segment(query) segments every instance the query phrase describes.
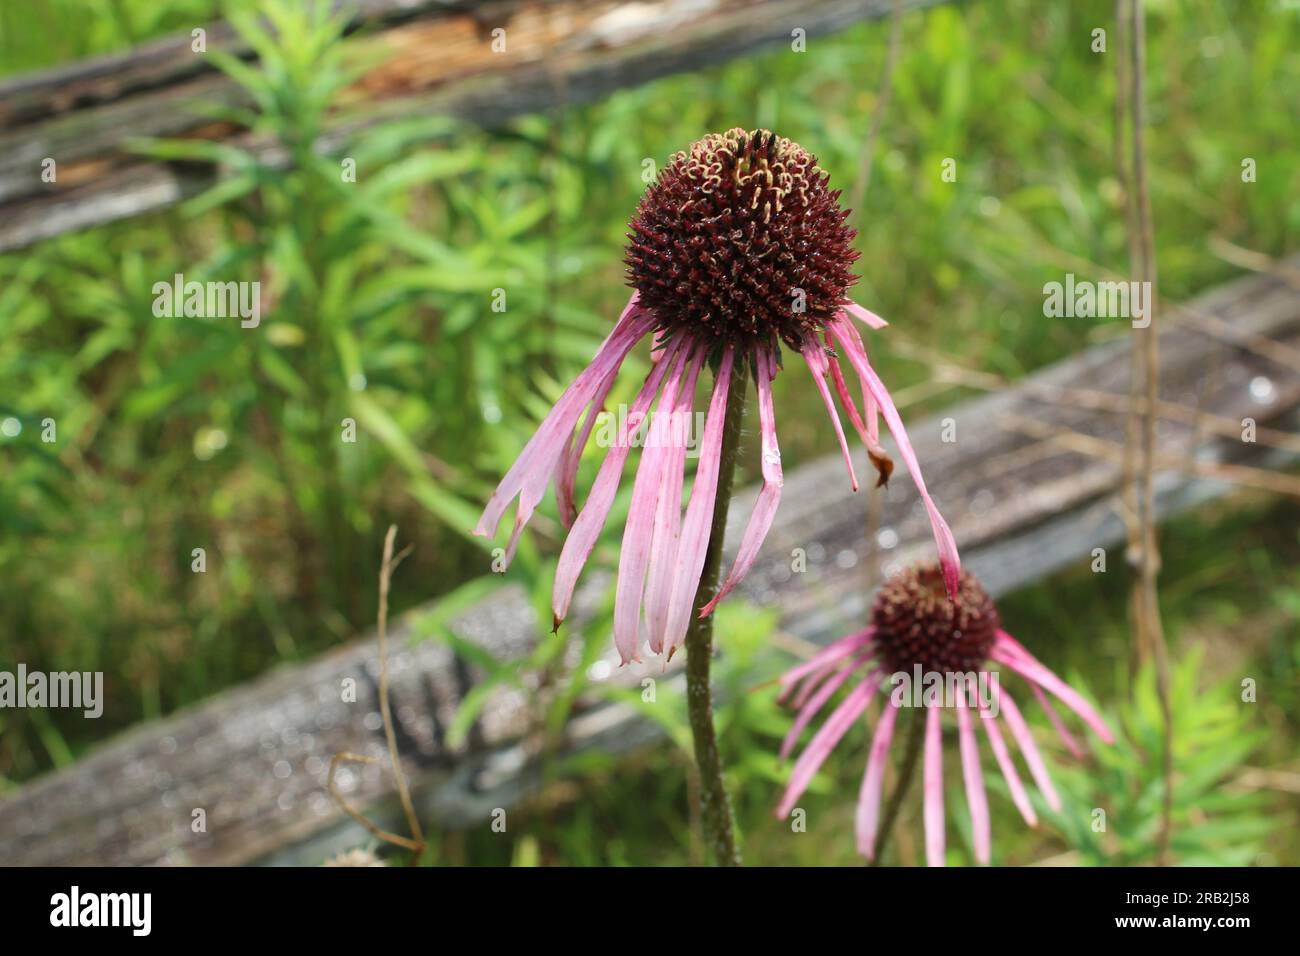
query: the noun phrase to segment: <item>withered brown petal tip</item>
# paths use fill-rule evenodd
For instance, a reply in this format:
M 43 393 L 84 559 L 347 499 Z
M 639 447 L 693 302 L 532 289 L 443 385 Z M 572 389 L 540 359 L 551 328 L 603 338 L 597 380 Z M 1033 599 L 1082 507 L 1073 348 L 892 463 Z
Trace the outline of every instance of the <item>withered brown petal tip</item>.
M 894 469 L 894 463 L 888 455 L 882 452 L 876 452 L 869 449 L 868 455 L 871 462 L 878 472 L 878 480 L 875 487 L 887 487 L 890 478 Z

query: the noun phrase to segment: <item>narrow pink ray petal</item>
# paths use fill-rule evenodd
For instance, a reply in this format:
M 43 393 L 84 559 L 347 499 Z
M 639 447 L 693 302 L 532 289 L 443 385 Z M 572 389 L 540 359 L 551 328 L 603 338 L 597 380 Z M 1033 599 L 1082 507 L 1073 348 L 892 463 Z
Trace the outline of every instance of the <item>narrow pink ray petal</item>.
M 614 628 L 615 644 L 625 665 L 639 657 L 642 600 L 659 496 L 663 484 L 663 468 L 671 467 L 672 457 L 666 435 L 690 355 L 684 348 L 680 355 L 674 359 L 647 436 L 634 482 L 631 502 L 620 553 L 615 597 Z
M 802 687 L 790 702 L 790 706 L 799 709 L 803 708 L 811 696 L 835 670 L 833 666 L 815 672 L 804 681 Z M 872 661 L 875 655 L 875 651 L 872 647 L 862 656 L 863 666 Z
M 853 491 L 857 491 L 859 487 L 845 435 L 829 389 L 826 380 L 829 363 L 823 347 L 814 337 L 810 337 L 803 347 L 802 352 L 824 403 L 835 430 L 850 478 Z
M 879 330 L 888 326 L 887 321 L 854 302 L 847 300 L 842 304 L 843 310 L 861 321 L 873 330 Z
M 855 827 L 858 852 L 873 861 L 876 841 L 885 766 L 899 710 L 886 700 L 873 737 L 855 815 Z M 920 715 L 913 714 L 913 719 L 921 719 Z
M 620 483 L 624 464 L 630 451 L 633 437 L 639 429 L 682 342 L 680 337 L 670 342 L 663 360 L 652 368 L 629 410 L 627 419 L 601 465 L 586 502 L 564 543 L 557 566 L 553 590 L 552 603 L 556 630 L 567 616 L 577 580 L 597 541 L 606 521 Z
M 667 426 L 663 434 L 670 446 L 668 450 L 670 459 L 663 469 L 650 556 L 645 603 L 650 649 L 657 654 L 662 650 L 682 516 L 682 491 L 684 480 L 686 451 L 697 379 L 707 357 L 705 346 L 699 345 L 691 357 Z
M 1084 749 L 1068 728 L 1045 693 L 1038 684 L 1030 681 L 1029 685 L 1040 705 L 1047 715 L 1063 744 L 1075 759 L 1082 760 L 1085 756 Z
M 814 736 L 793 767 L 790 779 L 777 812 L 778 819 L 787 817 L 825 760 L 847 731 L 863 712 L 876 689 L 876 685 L 868 678 L 858 685 L 830 716 Z
M 1050 807 L 1059 812 L 1061 805 L 1059 795 L 1055 789 L 1030 731 L 1014 701 L 1004 690 L 999 689 L 1000 711 L 1005 717 L 1009 728 L 1021 751 L 1032 776 Z
M 1005 631 L 1000 631 L 990 657 L 1004 664 L 1030 681 L 1038 684 L 1053 694 L 1072 710 L 1108 744 L 1114 744 L 1114 735 L 1093 707 L 1079 694 L 1047 668 L 1035 660 Z
M 577 470 L 591 433 L 617 378 L 617 369 L 605 378 L 589 405 L 576 439 L 568 444 L 558 463 L 554 477 L 557 507 L 564 527 L 571 528 L 576 515 L 575 490 Z
M 1038 820 L 1002 735 L 997 721 L 987 709 L 981 711 L 981 722 L 1003 776 L 1007 783 L 1013 802 L 1029 825 L 1036 828 Z
M 807 680 L 795 703 L 800 707 L 810 692 L 809 687 L 814 687 L 846 657 L 869 645 L 875 627 L 868 627 L 862 631 L 834 642 L 816 653 L 812 658 L 782 675 L 779 681 L 783 688 L 777 702 L 784 702 L 801 681 Z
M 511 556 L 520 531 L 540 499 L 552 472 L 569 447 L 574 429 L 583 410 L 608 378 L 615 375 L 626 356 L 653 324 L 652 316 L 635 308 L 635 294 L 614 329 L 602 344 L 591 364 L 581 372 L 553 407 L 498 486 L 473 533 L 484 536 L 494 535 L 504 510 L 517 495 L 523 498 L 516 522 L 510 550 Z
M 923 811 L 927 862 L 930 867 L 945 866 L 944 800 L 942 762 L 941 708 L 936 706 L 926 707 L 926 722 L 923 776 L 924 802 Z
M 855 347 L 851 336 L 845 330 L 844 320 L 836 318 L 827 326 L 865 384 L 876 400 L 912 477 L 930 518 L 948 593 L 951 600 L 956 600 L 960 566 L 960 561 L 954 537 L 946 522 L 927 491 L 920 467 L 900 416 L 886 388 L 865 358 L 865 353 Z
M 958 724 L 959 742 L 966 798 L 971 821 L 974 850 L 977 864 L 988 865 L 991 858 L 990 818 L 980 762 L 977 740 L 974 731 L 964 689 L 959 689 L 955 700 Z
M 863 420 L 848 390 L 838 359 L 828 356 L 828 364 L 834 384 L 842 405 L 846 408 L 854 427 L 867 450 L 872 464 L 877 470 L 878 478 L 876 488 L 887 486 L 893 469 L 893 462 L 879 444 L 877 406 L 863 386 L 864 405 L 871 420 L 870 427 Z M 826 333 L 827 345 L 831 345 L 831 335 Z
M 726 346 L 717 371 L 700 450 L 695 478 L 679 537 L 675 576 L 669 600 L 664 635 L 664 653 L 670 657 L 684 640 L 699 585 L 710 535 L 719 473 L 722 439 L 730 381 L 735 357 L 734 348 Z
M 771 385 L 776 375 L 775 362 L 763 349 L 756 354 L 758 400 L 761 437 L 761 465 L 763 484 L 740 544 L 734 564 L 716 595 L 700 612 L 700 617 L 707 616 L 728 593 L 743 580 L 756 559 L 777 511 L 783 485 L 783 474 L 778 444 Z
M 874 632 L 874 625 L 833 642 L 818 651 L 808 660 L 784 673 L 779 682 L 784 685 L 792 685 L 821 667 L 839 660 L 861 648 L 871 637 Z
M 871 658 L 869 654 L 858 657 L 823 683 L 816 693 L 801 709 L 783 741 L 779 754 L 779 759 L 784 761 L 793 750 L 803 730 L 821 710 L 838 689 L 851 677 L 859 673 Z M 878 686 L 883 673 L 877 668 L 867 676 L 866 680 Z
M 853 425 L 864 444 L 868 444 L 869 438 L 867 428 L 854 400 L 850 394 L 838 359 L 828 356 L 828 364 L 834 386 L 841 403 L 846 410 Z M 832 346 L 831 338 L 828 332 L 826 338 L 828 346 Z
M 522 498 L 516 525 L 518 531 L 526 523 L 541 496 L 537 489 L 538 479 L 543 492 L 585 406 L 607 376 L 619 368 L 629 352 L 654 325 L 654 315 L 635 308 L 635 295 L 614 330 L 601 346 L 591 364 L 578 375 L 548 414 L 493 493 L 474 531 L 479 536 L 495 535 L 501 518 L 509 504 L 527 488 L 527 508 Z
M 866 385 L 865 381 L 860 381 L 863 406 L 863 417 L 866 423 L 867 436 L 865 440 L 869 448 L 879 448 L 879 410 L 878 405 Z M 869 364 L 869 355 L 857 328 L 851 321 L 840 321 L 840 327 L 849 336 L 857 351 Z M 829 330 L 827 336 L 828 345 L 833 346 Z

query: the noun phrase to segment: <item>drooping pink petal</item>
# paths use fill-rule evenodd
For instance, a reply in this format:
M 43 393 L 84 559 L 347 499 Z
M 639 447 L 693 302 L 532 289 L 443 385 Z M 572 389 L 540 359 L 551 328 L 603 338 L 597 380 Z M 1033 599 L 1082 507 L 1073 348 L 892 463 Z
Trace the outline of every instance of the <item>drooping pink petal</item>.
M 1083 760 L 1084 754 L 1083 748 L 1062 719 L 1041 687 L 1030 680 L 1030 689 L 1045 712 L 1065 747 L 1076 760 Z M 1023 644 L 1007 642 L 1004 647 L 1039 665 L 1044 665 Z
M 859 853 L 870 860 L 874 860 L 885 766 L 894 731 L 899 709 L 888 702 L 887 697 L 872 740 L 855 815 L 855 829 Z M 920 715 L 914 715 L 914 719 L 920 719 Z
M 876 689 L 876 685 L 870 678 L 858 685 L 830 716 L 814 736 L 793 767 L 790 779 L 776 814 L 781 818 L 788 816 L 822 764 L 850 727 L 863 712 Z
M 666 435 L 686 368 L 691 357 L 689 349 L 683 349 L 680 355 L 674 359 L 647 436 L 634 482 L 631 502 L 621 547 L 615 594 L 614 633 L 615 643 L 624 664 L 638 658 L 642 602 L 659 495 L 663 485 L 663 469 L 671 466 L 672 456 Z
M 870 427 L 865 423 L 848 391 L 838 359 L 828 356 L 829 370 L 842 405 L 846 408 L 853 424 L 868 452 L 868 456 L 878 475 L 877 488 L 886 486 L 893 471 L 893 462 L 879 444 L 878 431 L 878 411 L 874 401 L 864 387 L 864 405 L 870 418 Z M 827 344 L 831 346 L 831 336 L 827 333 Z
M 636 308 L 634 295 L 618 324 L 601 346 L 591 364 L 578 375 L 548 414 L 493 493 L 474 531 L 476 535 L 489 537 L 495 534 L 505 510 L 516 497 L 520 498 L 511 548 L 539 502 L 583 410 L 609 375 L 617 370 L 633 347 L 653 327 L 655 320 L 651 314 Z
M 900 416 L 886 388 L 866 359 L 865 353 L 854 346 L 853 337 L 846 331 L 844 319 L 836 318 L 826 325 L 832 332 L 840 348 L 848 358 L 877 402 L 911 475 L 930 518 L 948 593 L 951 600 L 956 601 L 960 566 L 960 560 L 952 532 L 927 491 L 920 467 Z
M 1036 827 L 1038 822 L 1037 817 L 1003 738 L 996 718 L 986 709 L 981 709 L 981 721 L 998 764 L 1009 789 L 1013 802 L 1029 826 Z
M 879 409 L 865 382 L 860 380 L 863 408 L 862 416 L 865 421 L 867 434 L 863 441 L 869 449 L 879 449 Z M 855 325 L 848 321 L 842 321 L 839 326 L 849 337 L 857 352 L 869 363 L 869 357 L 864 343 Z M 833 347 L 832 337 L 828 330 L 827 343 Z
M 1004 690 L 999 689 L 1000 712 L 1005 716 L 1007 724 L 1023 755 L 1032 776 L 1050 807 L 1059 812 L 1061 808 L 1061 802 L 1028 727 L 1013 700 Z
M 814 337 L 810 337 L 801 350 L 812 374 L 836 433 L 850 478 L 853 491 L 857 491 L 859 486 L 845 435 L 826 381 L 829 363 L 823 347 Z
M 576 439 L 570 442 L 562 454 L 556 470 L 555 479 L 556 502 L 561 520 L 566 528 L 571 528 L 576 515 L 575 490 L 577 470 L 591 433 L 617 378 L 617 369 L 606 376 L 589 405 Z
M 923 811 L 927 864 L 932 867 L 945 866 L 944 801 L 942 763 L 941 708 L 937 706 L 926 707 L 926 722 L 923 777 Z
M 828 365 L 834 386 L 841 403 L 848 413 L 851 422 L 865 445 L 868 440 L 867 427 L 858 409 L 855 401 L 849 393 L 839 361 L 835 358 L 828 356 Z M 830 336 L 828 332 L 827 337 L 827 346 L 831 345 Z
M 555 629 L 567 616 L 577 580 L 597 541 L 606 521 L 621 480 L 622 470 L 631 448 L 633 436 L 637 433 L 682 343 L 678 336 L 670 342 L 661 361 L 653 367 L 633 402 L 624 425 L 602 463 L 584 506 L 565 541 L 557 564 L 552 600 Z
M 874 330 L 879 330 L 888 326 L 887 321 L 854 302 L 847 300 L 841 305 L 844 311 L 860 320 Z
M 958 725 L 959 743 L 966 797 L 971 820 L 975 860 L 980 865 L 986 865 L 990 862 L 991 852 L 990 820 L 976 737 L 972 725 L 965 688 L 958 690 L 955 700 Z
M 836 670 L 835 666 L 831 666 L 812 673 L 804 682 L 799 691 L 789 703 L 793 708 L 802 709 L 811 697 L 828 677 Z M 869 647 L 865 654 L 861 658 L 863 666 L 871 662 L 875 655 L 875 649 Z
M 784 761 L 793 750 L 803 730 L 821 710 L 838 689 L 851 677 L 858 673 L 869 661 L 872 654 L 868 653 L 855 659 L 823 683 L 809 701 L 802 706 L 784 740 L 779 753 L 779 759 Z M 866 679 L 878 685 L 883 674 L 877 669 L 870 673 Z
M 1040 705 L 1047 715 L 1063 744 L 1075 759 L 1082 760 L 1085 756 L 1085 751 L 1068 728 L 1045 693 L 1037 683 L 1030 681 L 1029 685 Z
M 663 436 L 668 442 L 670 459 L 663 469 L 651 549 L 645 601 L 649 645 L 653 653 L 662 652 L 682 515 L 682 490 L 684 481 L 686 450 L 696 383 L 707 356 L 705 346 L 699 345 L 690 360 Z
M 776 373 L 775 362 L 765 350 L 759 350 L 756 356 L 758 401 L 761 437 L 761 468 L 763 476 L 763 485 L 752 512 L 731 570 L 715 596 L 700 612 L 701 618 L 711 613 L 721 599 L 743 580 L 755 561 L 773 521 L 780 501 L 783 476 L 774 415 L 771 385 Z
M 833 667 L 836 663 L 867 645 L 874 633 L 874 626 L 869 626 L 863 630 L 840 639 L 816 652 L 810 659 L 786 672 L 778 679 L 783 689 L 778 701 L 783 701 L 801 680 L 827 667 Z
M 735 356 L 733 347 L 727 346 L 724 350 L 717 372 L 704 430 L 695 478 L 678 541 L 676 571 L 669 601 L 664 636 L 664 653 L 670 657 L 684 640 L 701 577 L 710 535 L 715 503 L 730 380 Z
M 478 535 L 490 536 L 495 534 L 501 517 L 508 506 L 529 482 L 536 483 L 541 472 L 548 473 L 567 447 L 575 425 L 584 408 L 609 375 L 616 373 L 626 355 L 654 322 L 650 316 L 636 308 L 637 295 L 634 294 L 615 327 L 599 348 L 591 364 L 579 374 L 552 408 L 496 489 L 474 531 Z
M 1096 711 L 1082 696 L 1029 654 L 1015 639 L 1005 632 L 1000 630 L 990 657 L 1015 671 L 1027 680 L 1040 685 L 1059 699 L 1072 710 L 1108 744 L 1114 744 L 1114 735 Z

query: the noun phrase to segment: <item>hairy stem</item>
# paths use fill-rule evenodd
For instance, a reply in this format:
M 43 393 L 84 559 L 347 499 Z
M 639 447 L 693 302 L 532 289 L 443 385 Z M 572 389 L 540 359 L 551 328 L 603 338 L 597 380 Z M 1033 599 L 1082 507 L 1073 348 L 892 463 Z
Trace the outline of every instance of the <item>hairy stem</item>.
M 925 714 L 924 710 L 918 710 L 911 715 L 904 754 L 899 765 L 897 779 L 877 833 L 871 866 L 878 866 L 893 830 L 915 775 L 924 736 Z
M 732 810 L 726 789 L 714 725 L 710 671 L 713 653 L 713 614 L 703 618 L 693 615 L 685 640 L 688 711 L 699 781 L 699 806 L 706 844 L 718 866 L 740 866 L 741 860 L 735 838 Z M 711 601 L 717 590 L 723 543 L 740 440 L 746 393 L 746 365 L 738 359 L 733 368 L 724 423 L 716 497 L 708 547 L 694 607 L 699 609 Z

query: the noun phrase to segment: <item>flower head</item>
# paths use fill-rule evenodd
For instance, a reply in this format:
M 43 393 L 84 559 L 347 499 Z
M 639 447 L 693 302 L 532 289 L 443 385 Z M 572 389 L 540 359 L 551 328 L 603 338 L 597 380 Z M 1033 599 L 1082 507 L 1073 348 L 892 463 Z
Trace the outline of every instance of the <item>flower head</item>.
M 783 759 L 792 752 L 801 734 L 841 687 L 855 678 L 858 682 L 815 734 L 794 765 L 777 816 L 787 817 L 823 762 L 873 700 L 880 699 L 883 707 L 874 732 L 857 807 L 856 824 L 858 852 L 872 860 L 877 842 L 884 771 L 900 708 L 919 707 L 911 720 L 924 720 L 923 800 L 927 861 L 942 866 L 945 847 L 941 716 L 945 708 L 955 712 L 963 777 L 977 863 L 988 864 L 991 852 L 990 825 L 975 727 L 981 726 L 1015 804 L 1030 827 L 1038 821 L 1001 729 L 1004 723 L 1047 804 L 1058 811 L 1061 802 L 1018 705 L 1000 684 L 990 662 L 1025 680 L 1069 750 L 1078 758 L 1084 751 L 1062 721 L 1048 697 L 1049 693 L 1080 717 L 1105 743 L 1114 743 L 1114 736 L 1094 708 L 1003 629 L 993 601 L 970 572 L 961 571 L 957 601 L 946 601 L 941 568 L 927 563 L 902 572 L 881 586 L 868 628 L 835 642 L 781 678 L 783 700 L 791 700 L 799 712 L 780 750 Z
M 884 485 L 894 467 L 879 442 L 879 417 L 883 416 L 930 516 L 948 591 L 956 597 L 959 562 L 954 537 L 925 488 L 918 463 L 892 398 L 871 366 L 854 318 L 877 330 L 886 323 L 844 296 L 856 278 L 849 270 L 857 255 L 849 246 L 854 234 L 813 155 L 772 132 L 735 130 L 707 136 L 674 158 L 647 192 L 631 223 L 626 258 L 633 296 L 595 358 L 562 395 L 491 497 L 474 533 L 492 536 L 511 501 L 519 501 L 506 559 L 512 558 L 520 534 L 552 481 L 561 518 L 570 529 L 559 558 L 552 599 L 556 628 L 568 613 L 576 583 L 609 515 L 631 445 L 643 444 L 620 553 L 615 603 L 615 641 L 624 662 L 638 658 L 643 638 L 654 652 L 671 655 L 684 639 L 692 612 L 706 616 L 750 569 L 775 516 L 783 480 L 770 385 L 782 366 L 781 345 L 800 353 L 826 406 L 855 490 L 857 479 L 831 390 L 833 386 Z M 708 546 L 719 475 L 723 425 L 733 373 L 753 376 L 757 390 L 763 485 L 731 570 L 713 600 L 698 610 L 694 606 Z M 575 502 L 577 466 L 623 361 L 646 336 L 653 337 L 656 361 L 617 431 L 582 508 Z M 684 511 L 682 505 L 688 434 L 698 381 L 706 364 L 714 371 L 693 487 Z M 846 359 L 862 390 L 860 410 L 850 393 L 841 362 Z
M 873 604 L 871 618 L 876 630 L 874 639 L 883 663 L 892 672 L 912 671 L 918 663 L 924 672 L 952 673 L 978 670 L 988 658 L 1000 627 L 999 615 L 990 597 L 972 574 L 960 574 L 956 601 L 949 601 L 943 579 L 937 565 L 921 565 L 889 578 L 880 588 Z
M 838 205 L 839 192 L 828 189 L 829 177 L 802 146 L 768 131 L 735 130 L 706 136 L 684 152 L 679 152 L 647 192 L 631 224 L 626 259 L 630 283 L 638 290 L 642 305 L 654 311 L 665 333 L 682 329 L 702 338 L 743 348 L 769 347 L 777 338 L 798 352 L 843 310 L 847 291 L 858 278 L 849 270 L 860 254 L 850 246 L 856 233 L 844 223 L 849 213 Z

